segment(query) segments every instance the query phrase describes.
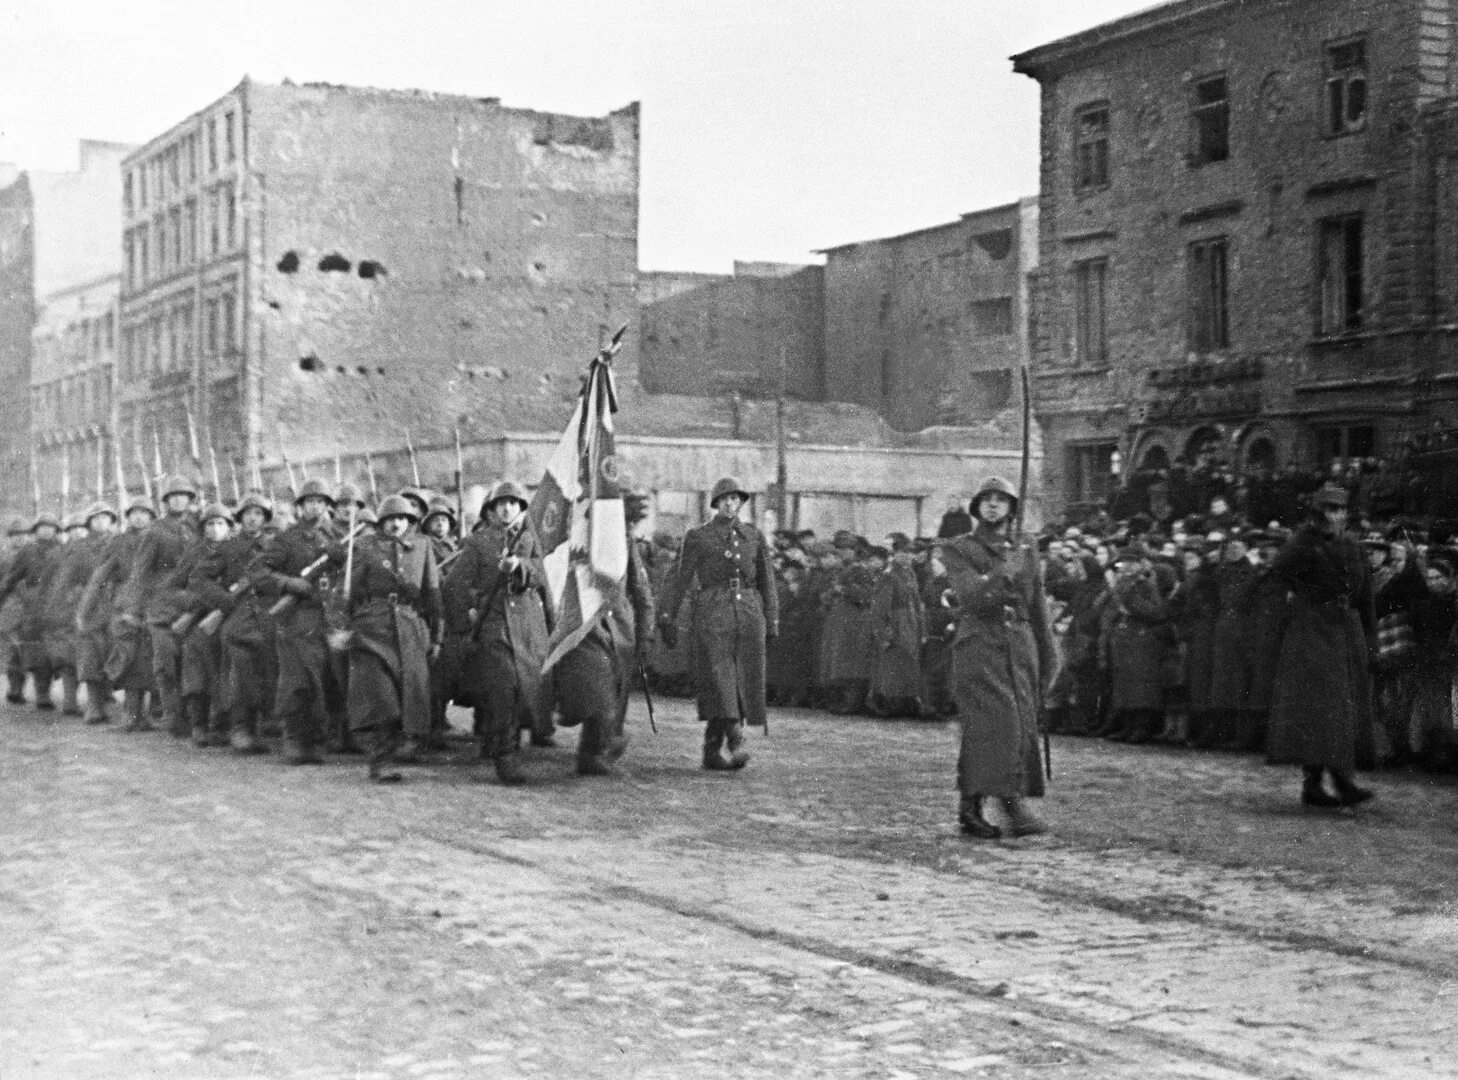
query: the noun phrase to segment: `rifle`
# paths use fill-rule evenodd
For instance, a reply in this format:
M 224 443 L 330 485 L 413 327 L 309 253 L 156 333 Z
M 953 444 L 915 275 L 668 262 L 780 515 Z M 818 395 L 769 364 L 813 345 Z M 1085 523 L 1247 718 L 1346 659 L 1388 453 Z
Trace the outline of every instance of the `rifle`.
M 327 563 L 330 557 L 327 551 L 301 570 L 298 576 L 307 579 L 320 571 Z M 269 615 L 276 616 L 282 614 L 291 608 L 298 600 L 297 596 L 290 594 L 282 597 L 269 608 Z M 346 540 L 351 553 L 355 536 L 366 526 L 362 523 L 354 526 Z
M 291 489 L 293 496 L 297 499 L 299 489 L 296 477 L 291 463 L 285 453 L 281 453 L 281 459 L 286 469 Z
M 459 426 L 453 426 L 455 457 L 454 482 L 456 495 L 457 513 L 457 534 L 459 542 L 465 540 L 465 513 L 463 479 L 463 462 Z
M 415 486 L 418 490 L 421 486 L 420 475 L 416 453 L 409 430 L 404 431 Z
M 378 506 L 379 498 L 376 475 L 373 465 L 371 456 L 368 451 L 365 451 L 365 460 L 368 476 L 372 503 Z
M 211 473 L 214 489 L 215 498 L 221 504 L 223 497 L 215 448 L 209 437 L 208 448 L 210 461 Z
M 658 730 L 656 726 L 653 701 L 648 678 L 642 656 L 641 651 L 635 651 L 635 657 L 639 676 L 642 681 L 650 726 L 655 735 Z
M 235 460 L 230 454 L 228 460 L 235 506 L 241 502 L 241 492 L 238 473 Z
M 1017 502 L 1014 524 L 1015 535 L 1021 545 L 1023 538 L 1023 527 L 1030 468 L 1030 439 L 1032 416 L 1030 374 L 1025 362 L 1020 368 L 1022 404 L 1021 461 Z M 1053 777 L 1051 750 L 1051 735 L 1044 720 L 1041 731 L 1045 774 L 1047 780 L 1051 781 Z
M 215 609 L 198 621 L 195 612 L 185 612 L 172 622 L 171 631 L 183 636 L 196 624 L 199 629 L 210 635 L 218 629 L 225 615 L 222 609 Z M 230 598 L 236 598 L 249 588 L 251 583 L 247 575 L 264 552 L 258 551 L 254 556 L 237 581 L 229 587 L 228 594 Z

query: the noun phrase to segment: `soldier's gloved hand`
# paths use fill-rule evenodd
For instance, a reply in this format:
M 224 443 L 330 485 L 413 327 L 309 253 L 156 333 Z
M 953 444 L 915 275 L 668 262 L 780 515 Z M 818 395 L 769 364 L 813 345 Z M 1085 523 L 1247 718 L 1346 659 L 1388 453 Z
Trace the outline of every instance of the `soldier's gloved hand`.
M 662 639 L 669 649 L 673 649 L 677 647 L 678 641 L 678 629 L 676 625 L 672 623 L 667 622 L 660 624 L 659 632 Z

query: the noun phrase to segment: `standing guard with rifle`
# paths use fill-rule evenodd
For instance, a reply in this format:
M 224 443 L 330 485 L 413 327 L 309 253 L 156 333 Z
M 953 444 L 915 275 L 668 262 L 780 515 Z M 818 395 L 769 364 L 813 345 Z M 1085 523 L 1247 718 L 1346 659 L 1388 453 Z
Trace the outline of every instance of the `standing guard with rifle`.
M 379 531 L 356 542 L 354 531 L 330 553 L 331 564 L 343 568 L 348 630 L 332 638 L 331 645 L 347 649 L 349 659 L 348 712 L 352 733 L 370 738 L 368 776 L 374 782 L 400 781 L 400 773 L 386 770 L 402 735 L 418 745 L 430 733 L 430 691 L 428 663 L 439 651 L 441 635 L 441 596 L 437 566 L 429 544 L 410 532 L 418 518 L 408 501 L 398 496 L 386 499 L 379 508 Z
M 1038 739 L 1042 699 L 1057 670 L 1056 648 L 1047 615 L 1041 561 L 1035 548 L 1016 534 L 1012 523 L 1021 501 L 1006 480 L 992 476 L 982 484 L 968 508 L 976 523 L 973 532 L 944 542 L 937 548 L 946 570 L 946 586 L 940 601 L 957 616 L 950 679 L 962 729 L 957 781 L 961 795 L 959 819 L 965 834 L 984 839 L 997 839 L 1003 831 L 984 817 L 984 799 L 1001 799 L 1011 835 L 1022 836 L 1046 831 L 1046 826 L 1026 809 L 1023 799 L 1045 794 Z
M 474 726 L 483 757 L 494 761 L 498 778 L 505 784 L 520 784 L 526 779 L 520 764 L 520 731 L 523 725 L 532 729 L 534 745 L 550 739 L 550 716 L 543 700 L 542 669 L 547 655 L 550 602 L 546 593 L 545 572 L 539 540 L 525 513 L 529 501 L 525 489 L 511 480 L 502 480 L 491 488 L 480 515 L 487 524 L 467 538 L 445 581 L 446 608 L 459 610 L 463 605 L 475 613 L 471 618 L 471 642 L 462 665 L 461 684 L 474 706 Z
M 277 624 L 278 679 L 273 712 L 284 731 L 284 761 L 289 765 L 322 764 L 323 722 L 332 677 L 327 636 L 328 631 L 320 571 L 341 536 L 330 517 L 336 501 L 322 479 L 306 480 L 295 497 L 296 522 L 277 535 L 262 556 L 259 593 L 280 599 L 269 609 Z

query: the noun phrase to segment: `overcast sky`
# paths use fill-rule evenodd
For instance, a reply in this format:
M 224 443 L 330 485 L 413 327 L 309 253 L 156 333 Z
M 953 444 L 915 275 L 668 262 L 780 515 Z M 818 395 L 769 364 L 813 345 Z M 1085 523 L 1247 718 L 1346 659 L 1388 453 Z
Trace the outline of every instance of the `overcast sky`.
M 1010 70 L 1009 54 L 1150 5 L 1148 0 L 349 0 L 0 0 L 0 160 L 36 168 L 73 168 L 80 137 L 144 142 L 230 89 L 244 76 L 446 91 L 502 98 L 503 104 L 593 115 L 639 100 L 643 108 L 640 261 L 644 269 L 727 270 L 733 258 L 802 261 L 816 248 L 917 229 L 1037 191 L 1037 87 Z

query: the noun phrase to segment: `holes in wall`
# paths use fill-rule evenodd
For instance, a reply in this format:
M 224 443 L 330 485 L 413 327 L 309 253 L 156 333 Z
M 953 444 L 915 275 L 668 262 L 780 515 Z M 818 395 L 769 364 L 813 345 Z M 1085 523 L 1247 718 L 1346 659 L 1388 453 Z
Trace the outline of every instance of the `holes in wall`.
M 307 355 L 300 358 L 299 362 L 299 366 L 302 371 L 311 373 L 317 371 L 322 370 L 323 366 L 320 362 L 317 356 Z
M 279 272 L 287 274 L 296 273 L 300 267 L 300 259 L 296 251 L 291 250 L 284 253 L 276 265 Z
M 358 276 L 363 279 L 371 279 L 386 276 L 387 272 L 383 264 L 374 260 L 362 260 L 358 263 L 357 270 Z
M 318 264 L 318 269 L 322 272 L 349 272 L 351 268 L 351 262 L 336 251 L 323 257 Z

